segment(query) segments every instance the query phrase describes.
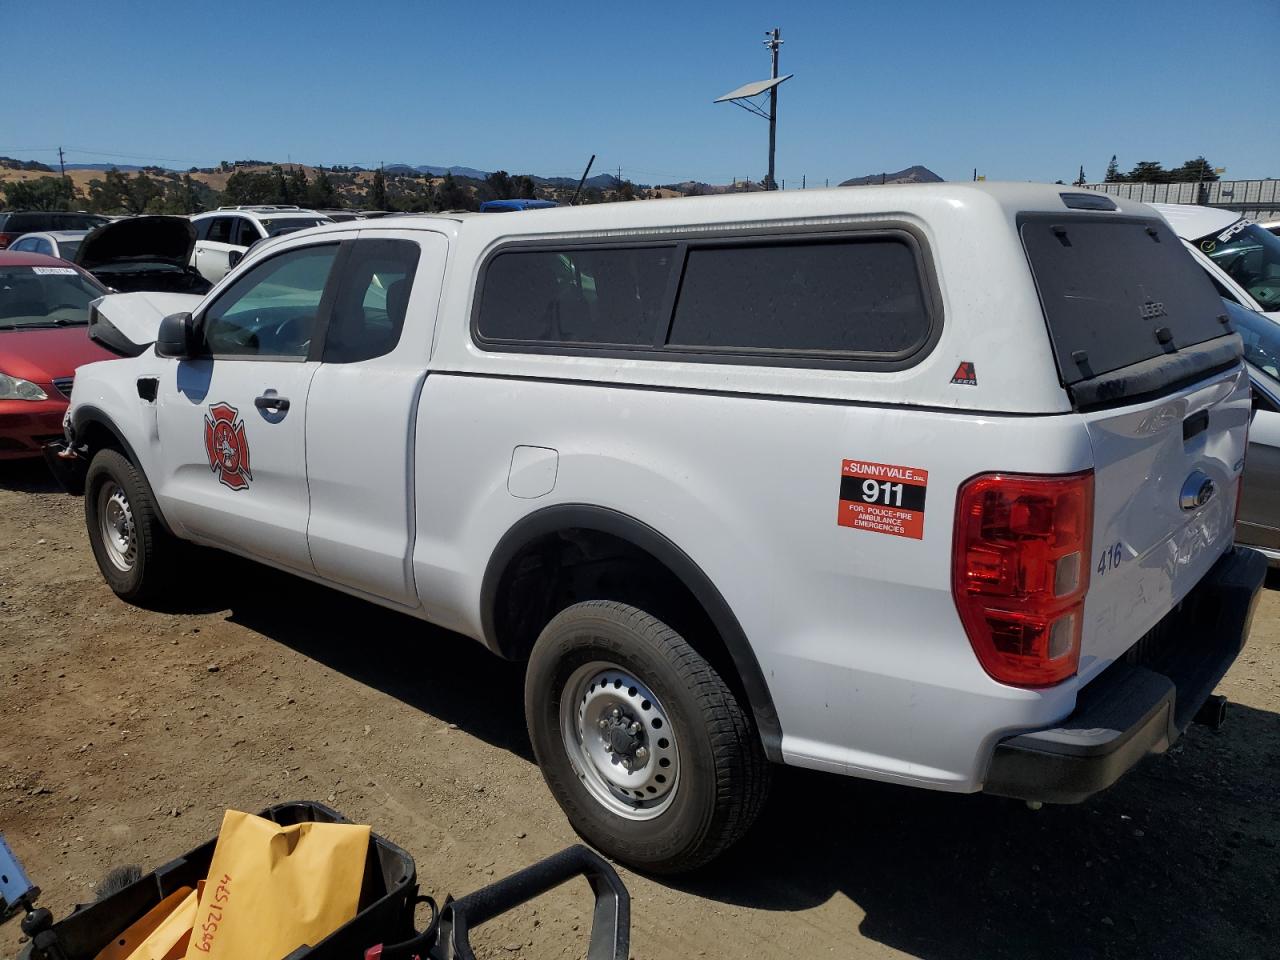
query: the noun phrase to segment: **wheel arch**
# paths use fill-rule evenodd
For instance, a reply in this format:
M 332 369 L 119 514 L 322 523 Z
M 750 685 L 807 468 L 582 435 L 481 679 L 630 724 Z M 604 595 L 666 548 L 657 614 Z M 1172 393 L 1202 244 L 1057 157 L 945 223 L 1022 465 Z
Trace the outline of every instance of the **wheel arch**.
M 172 535 L 173 531 L 165 516 L 136 451 L 110 415 L 96 406 L 86 404 L 75 408 L 71 421 L 76 447 L 87 448 L 84 457 L 86 470 L 97 450 L 109 447 L 117 448 L 137 469 L 138 477 L 145 488 L 164 531 Z
M 709 621 L 747 699 L 767 758 L 780 762 L 782 732 L 772 697 L 760 665 L 739 621 L 717 587 L 696 562 L 672 540 L 647 523 L 616 510 L 588 504 L 562 504 L 543 508 L 522 518 L 503 535 L 490 555 L 481 584 L 480 615 L 485 643 L 503 658 L 520 659 L 528 653 L 518 637 L 511 637 L 501 623 L 501 609 L 517 562 L 537 542 L 570 531 L 589 531 L 616 539 L 649 556 L 683 586 Z

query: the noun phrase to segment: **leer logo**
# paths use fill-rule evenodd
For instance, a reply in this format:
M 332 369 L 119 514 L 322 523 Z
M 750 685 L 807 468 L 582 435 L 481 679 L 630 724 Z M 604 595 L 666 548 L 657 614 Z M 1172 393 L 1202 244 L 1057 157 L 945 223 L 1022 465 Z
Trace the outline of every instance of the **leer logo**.
M 250 455 L 243 420 L 239 418 L 237 409 L 226 403 L 218 403 L 210 406 L 204 421 L 205 446 L 211 471 L 218 475 L 219 482 L 233 490 L 245 490 L 253 478 L 250 470 Z
M 971 362 L 966 361 L 959 364 L 951 380 L 951 383 L 963 385 L 977 385 L 975 365 Z

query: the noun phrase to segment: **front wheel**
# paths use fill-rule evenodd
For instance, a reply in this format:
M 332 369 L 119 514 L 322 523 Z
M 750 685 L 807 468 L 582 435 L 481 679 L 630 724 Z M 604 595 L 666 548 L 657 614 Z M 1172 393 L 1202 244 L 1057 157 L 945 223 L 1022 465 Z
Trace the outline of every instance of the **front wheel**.
M 652 873 L 675 873 L 693 869 L 714 859 L 745 832 L 758 813 L 767 792 L 769 766 L 745 709 L 715 669 L 676 631 L 638 608 L 612 601 L 588 601 L 567 608 L 546 626 L 532 651 L 526 682 L 526 715 L 534 751 L 546 781 L 575 829 L 588 841 L 615 859 Z
M 93 553 L 104 578 L 115 593 L 126 601 L 140 605 L 155 601 L 169 585 L 175 572 L 179 542 L 163 528 L 150 493 L 137 468 L 117 450 L 107 448 L 99 451 L 93 458 L 86 474 L 85 497 L 86 524 Z

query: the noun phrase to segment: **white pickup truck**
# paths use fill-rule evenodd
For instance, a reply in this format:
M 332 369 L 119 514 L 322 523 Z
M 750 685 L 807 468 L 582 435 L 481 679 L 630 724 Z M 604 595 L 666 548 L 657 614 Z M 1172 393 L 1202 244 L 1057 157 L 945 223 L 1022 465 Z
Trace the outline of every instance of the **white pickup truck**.
M 1221 700 L 1209 696 L 1244 644 L 1266 563 L 1231 540 L 1251 406 L 1240 346 L 1213 289 L 1164 221 L 1143 205 L 1047 185 L 939 184 L 728 196 L 472 216 L 422 216 L 326 226 L 263 242 L 203 299 L 108 296 L 92 317 L 92 336 L 128 357 L 80 368 L 62 446 L 49 459 L 84 500 L 93 553 L 118 595 L 142 604 L 184 581 L 183 540 L 243 555 L 457 631 L 528 665 L 525 703 L 530 739 L 549 786 L 579 833 L 614 857 L 655 873 L 704 864 L 745 832 L 765 798 L 771 761 L 926 788 L 1070 804 L 1109 786 L 1144 755 L 1165 750 L 1196 717 L 1219 720 Z

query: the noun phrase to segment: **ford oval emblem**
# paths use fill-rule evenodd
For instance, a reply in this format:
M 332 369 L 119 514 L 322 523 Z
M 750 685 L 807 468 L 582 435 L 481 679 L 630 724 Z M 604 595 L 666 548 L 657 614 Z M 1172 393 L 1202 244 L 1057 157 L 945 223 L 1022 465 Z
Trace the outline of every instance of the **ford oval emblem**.
M 1195 471 L 1187 478 L 1182 487 L 1180 497 L 1180 506 L 1183 511 L 1192 511 L 1202 507 L 1210 501 L 1216 492 L 1216 486 L 1213 480 L 1200 471 Z

